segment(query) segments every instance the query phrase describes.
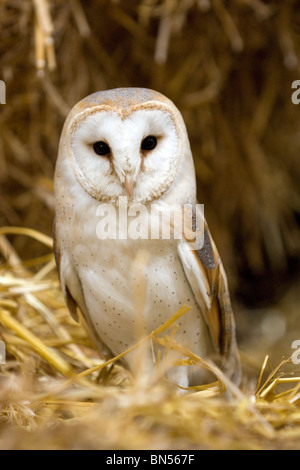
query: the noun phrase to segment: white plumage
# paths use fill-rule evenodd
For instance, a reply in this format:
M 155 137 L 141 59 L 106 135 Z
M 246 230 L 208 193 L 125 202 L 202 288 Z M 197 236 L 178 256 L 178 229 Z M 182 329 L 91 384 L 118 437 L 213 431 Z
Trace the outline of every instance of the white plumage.
M 128 238 L 128 223 L 118 217 L 121 210 L 120 199 L 128 195 L 130 204 L 143 204 L 149 214 L 153 202 L 163 208 L 174 205 L 196 204 L 196 185 L 193 161 L 186 129 L 181 115 L 172 102 L 162 95 L 152 90 L 130 88 L 100 92 L 87 97 L 75 106 L 68 117 L 61 138 L 55 178 L 56 211 L 55 234 L 56 257 L 62 286 L 69 309 L 76 319 L 78 307 L 104 355 L 117 355 L 137 342 L 137 322 L 142 321 L 145 333 L 150 333 L 169 318 L 183 305 L 189 305 L 192 309 L 179 320 L 175 340 L 202 357 L 219 357 L 221 366 L 229 376 L 238 381 L 240 376 L 239 360 L 236 346 L 234 322 L 228 292 L 226 277 L 216 248 L 205 223 L 204 247 L 200 250 L 188 250 L 186 239 L 148 240 Z M 132 267 L 134 258 L 139 251 L 147 254 L 148 261 L 143 270 L 146 288 L 143 318 L 138 320 L 134 295 L 136 284 Z M 209 380 L 205 371 L 182 366 L 171 368 L 167 374 L 170 379 L 183 387 Z M 118 236 L 113 239 L 99 240 L 99 208 L 104 208 L 103 204 L 111 204 L 116 215 Z M 135 363 L 131 354 L 125 357 L 126 365 L 134 372 Z M 149 364 L 152 357 L 149 347 Z

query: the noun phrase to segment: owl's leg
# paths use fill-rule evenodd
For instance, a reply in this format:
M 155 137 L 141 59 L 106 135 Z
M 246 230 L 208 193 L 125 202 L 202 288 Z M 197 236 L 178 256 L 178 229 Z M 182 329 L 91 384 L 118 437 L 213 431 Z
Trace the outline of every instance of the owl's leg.
M 189 372 L 189 385 L 190 387 L 194 386 L 198 386 L 211 383 L 215 381 L 217 379 L 216 378 L 213 373 L 203 368 L 196 366 L 191 366 Z
M 167 379 L 171 382 L 177 385 L 183 389 L 185 389 L 189 387 L 188 368 L 185 366 L 179 366 L 177 367 L 172 367 L 166 374 Z
M 173 383 L 176 384 L 183 389 L 187 389 L 189 387 L 198 386 L 214 382 L 215 378 L 213 374 L 205 369 L 194 366 L 183 366 L 179 367 L 174 367 L 169 370 L 166 374 L 167 378 Z M 184 392 L 184 390 L 178 390 Z

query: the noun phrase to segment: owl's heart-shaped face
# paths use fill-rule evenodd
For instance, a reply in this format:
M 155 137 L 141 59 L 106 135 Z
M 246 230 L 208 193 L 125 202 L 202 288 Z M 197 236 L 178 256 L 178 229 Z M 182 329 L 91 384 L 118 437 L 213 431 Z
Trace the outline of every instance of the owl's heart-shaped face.
M 120 196 L 128 196 L 132 202 L 147 203 L 162 196 L 172 185 L 182 158 L 182 141 L 179 129 L 173 112 L 168 105 L 161 103 L 155 104 L 152 101 L 151 106 L 136 106 L 125 113 L 117 109 L 112 109 L 106 105 L 102 105 L 87 109 L 76 115 L 69 125 L 67 148 L 72 168 L 77 180 L 87 193 L 95 199 L 102 202 L 116 202 Z

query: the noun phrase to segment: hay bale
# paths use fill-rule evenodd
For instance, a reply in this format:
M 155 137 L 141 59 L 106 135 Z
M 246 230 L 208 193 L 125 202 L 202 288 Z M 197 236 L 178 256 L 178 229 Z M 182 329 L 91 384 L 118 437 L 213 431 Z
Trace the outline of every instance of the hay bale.
M 206 214 L 230 275 L 232 288 L 249 301 L 252 297 L 252 281 L 256 282 L 256 298 L 271 297 L 277 291 L 273 287 L 298 269 L 300 248 L 299 225 L 299 167 L 298 108 L 291 103 L 291 85 L 299 70 L 299 32 L 297 28 L 298 9 L 295 1 L 284 2 L 252 0 L 238 0 L 223 3 L 219 0 L 161 1 L 92 1 L 88 3 L 38 0 L 11 1 L 5 0 L 1 3 L 2 36 L 0 62 L 1 78 L 7 83 L 7 105 L 1 107 L 0 153 L 1 173 L 1 187 L 0 224 L 33 227 L 50 234 L 53 215 L 52 181 L 59 137 L 64 119 L 69 109 L 82 97 L 96 90 L 121 86 L 142 86 L 157 89 L 171 98 L 183 112 L 190 135 L 199 184 L 199 200 L 206 205 Z M 21 250 L 32 251 L 21 239 L 16 239 L 16 247 Z M 267 276 L 269 287 L 261 283 Z
M 220 370 L 174 343 L 172 331 L 182 311 L 146 339 L 147 345 L 160 333 L 159 341 L 165 348 L 155 376 L 144 370 L 142 343 L 136 345 L 137 355 L 141 360 L 138 374 L 134 378 L 116 362 L 116 358 L 110 361 L 110 367 L 100 359 L 83 328 L 72 320 L 64 303 L 56 274 L 50 239 L 32 230 L 0 229 L 0 253 L 7 261 L 0 271 L 0 340 L 6 344 L 6 363 L 0 365 L 0 449 L 53 449 L 57 450 L 80 449 L 125 449 L 129 450 L 188 449 L 299 449 L 300 427 L 299 423 L 300 377 L 291 361 L 280 361 L 277 367 L 272 367 L 268 355 L 261 364 L 255 364 L 255 381 L 245 380 L 241 391 L 225 377 Z M 210 368 L 216 377 L 216 381 L 201 387 L 192 387 L 184 394 L 174 393 L 174 387 L 165 380 L 162 375 L 170 347 L 182 353 L 184 365 L 188 367 L 199 363 Z M 23 264 L 6 238 L 9 233 L 32 237 L 45 245 L 49 255 L 28 265 Z M 230 394 L 230 400 L 223 394 L 226 389 Z M 243 355 L 244 364 L 250 360 Z

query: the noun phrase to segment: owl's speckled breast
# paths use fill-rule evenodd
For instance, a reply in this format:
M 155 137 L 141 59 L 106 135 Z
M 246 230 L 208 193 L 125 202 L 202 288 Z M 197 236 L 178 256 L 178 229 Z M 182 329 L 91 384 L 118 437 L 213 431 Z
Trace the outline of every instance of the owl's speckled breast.
M 78 271 L 90 317 L 101 340 L 115 354 L 119 354 L 137 342 L 139 338 L 140 326 L 143 325 L 144 333 L 149 334 L 169 319 L 182 305 L 188 305 L 192 308 L 178 323 L 179 328 L 176 337 L 177 341 L 201 356 L 207 356 L 208 332 L 200 311 L 190 287 L 185 276 L 177 250 L 175 241 L 165 240 L 97 240 L 92 240 L 74 251 L 73 258 L 79 266 Z M 142 269 L 136 265 L 135 260 L 139 249 L 148 254 L 147 262 Z M 143 311 L 137 310 L 140 301 L 136 295 L 145 296 Z

